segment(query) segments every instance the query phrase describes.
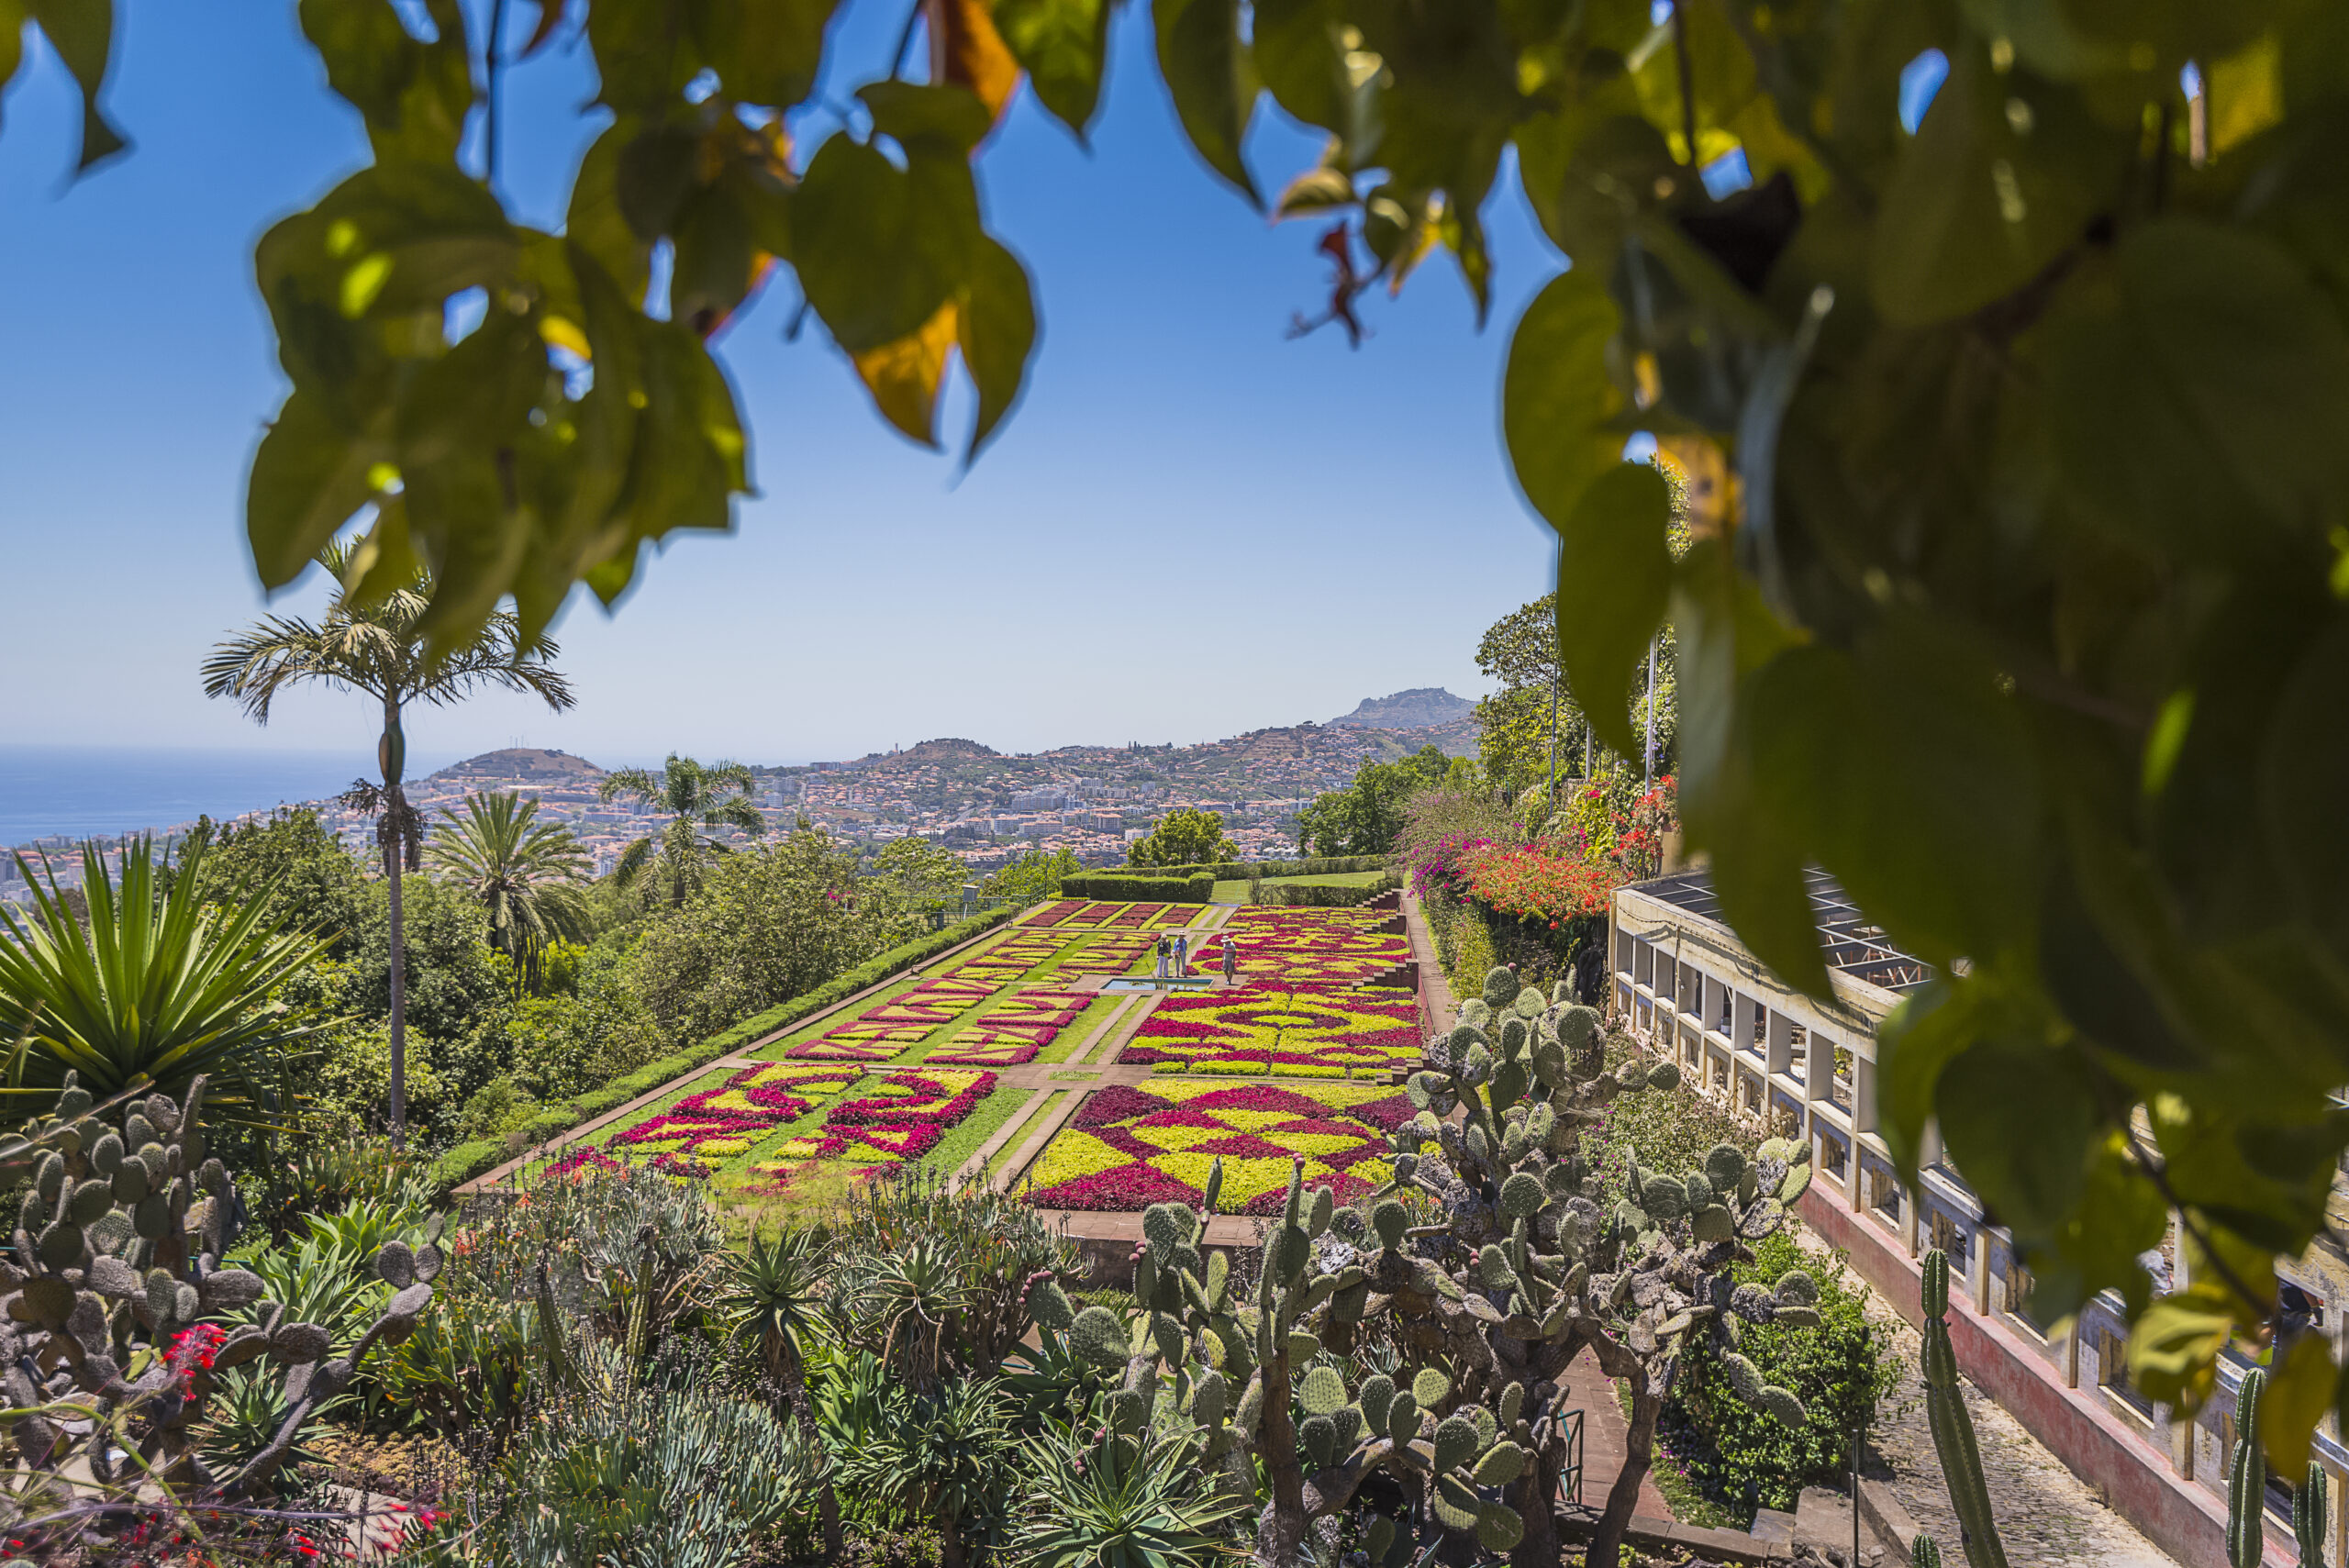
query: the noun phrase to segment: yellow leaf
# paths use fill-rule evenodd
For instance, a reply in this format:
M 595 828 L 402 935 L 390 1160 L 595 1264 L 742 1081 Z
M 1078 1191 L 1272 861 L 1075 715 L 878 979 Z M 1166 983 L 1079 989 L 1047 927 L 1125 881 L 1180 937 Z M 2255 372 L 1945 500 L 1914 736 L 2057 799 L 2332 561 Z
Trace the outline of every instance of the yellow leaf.
M 2210 155 L 2214 158 L 2281 120 L 2283 110 L 2277 39 L 2272 32 L 2262 36 L 2232 55 L 2213 63 L 2206 81 L 2206 110 Z
M 2306 1473 L 2314 1429 L 2333 1401 L 2338 1378 L 2321 1335 L 2307 1331 L 2296 1338 L 2272 1372 L 2263 1402 L 2262 1441 L 2269 1464 L 2280 1475 L 2298 1477 Z
M 2150 1398 L 2172 1404 L 2188 1417 L 2199 1409 L 2214 1388 L 2216 1358 L 2231 1339 L 2234 1325 L 2228 1295 L 2217 1284 L 2205 1282 L 2152 1302 L 2132 1327 L 2126 1356 L 2132 1384 Z
M 1736 481 L 1720 444 L 1704 435 L 1672 435 L 1658 439 L 1659 458 L 1677 471 L 1683 481 L 1687 519 L 1691 538 L 1727 537 L 1736 522 Z
M 1324 165 L 1312 168 L 1297 176 L 1282 192 L 1274 208 L 1275 219 L 1351 205 L 1356 199 L 1352 181 L 1342 171 Z
M 935 447 L 934 420 L 936 399 L 947 356 L 957 339 L 958 311 L 956 301 L 945 302 L 920 328 L 897 340 L 852 356 L 853 362 L 882 414 L 903 432 L 925 445 Z
M 1018 85 L 1021 70 L 993 22 L 987 0 L 930 0 L 932 80 L 963 86 L 974 94 L 985 106 L 991 118 L 998 120 Z
M 590 361 L 593 357 L 590 343 L 581 327 L 576 323 L 560 316 L 546 313 L 540 317 L 539 328 L 540 338 L 551 346 L 571 352 L 583 361 Z

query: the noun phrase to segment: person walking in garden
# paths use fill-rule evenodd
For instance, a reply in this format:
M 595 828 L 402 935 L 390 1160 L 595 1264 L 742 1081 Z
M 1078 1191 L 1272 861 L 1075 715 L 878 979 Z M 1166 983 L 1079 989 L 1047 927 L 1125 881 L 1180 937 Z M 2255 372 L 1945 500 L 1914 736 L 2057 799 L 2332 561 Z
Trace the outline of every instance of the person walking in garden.
M 1221 952 L 1221 968 L 1223 978 L 1228 987 L 1234 983 L 1236 972 L 1236 945 L 1227 937 L 1223 943 Z
M 1186 978 L 1188 974 L 1187 934 L 1176 934 L 1174 939 L 1174 973 L 1176 978 Z

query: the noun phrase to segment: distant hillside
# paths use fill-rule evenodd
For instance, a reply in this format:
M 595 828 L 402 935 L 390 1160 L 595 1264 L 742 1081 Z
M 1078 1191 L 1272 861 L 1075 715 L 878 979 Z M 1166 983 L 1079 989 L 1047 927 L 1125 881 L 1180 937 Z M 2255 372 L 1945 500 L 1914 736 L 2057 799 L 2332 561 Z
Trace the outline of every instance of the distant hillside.
M 603 777 L 606 771 L 588 762 L 558 750 L 525 749 L 500 750 L 474 756 L 435 773 L 430 777 L 452 782 L 522 780 L 545 786 L 567 783 L 592 784 Z
M 934 738 L 894 752 L 873 752 L 862 761 L 868 762 L 949 762 L 999 757 L 1001 753 L 981 743 L 962 738 Z
M 1378 728 L 1414 728 L 1445 724 L 1472 716 L 1475 705 L 1440 687 L 1409 689 L 1381 697 L 1365 699 L 1351 713 L 1331 721 L 1335 724 Z

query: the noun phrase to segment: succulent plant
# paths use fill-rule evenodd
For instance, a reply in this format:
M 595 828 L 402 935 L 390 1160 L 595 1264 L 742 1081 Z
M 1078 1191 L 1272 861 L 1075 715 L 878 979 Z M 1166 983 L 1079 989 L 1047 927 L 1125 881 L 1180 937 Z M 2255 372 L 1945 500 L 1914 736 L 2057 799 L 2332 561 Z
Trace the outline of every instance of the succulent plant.
M 287 1459 L 310 1415 L 346 1388 L 360 1360 L 378 1342 L 397 1342 L 413 1330 L 441 1262 L 436 1247 L 387 1243 L 375 1258 L 376 1273 L 395 1292 L 372 1327 L 338 1355 L 324 1326 L 284 1320 L 257 1273 L 220 1263 L 243 1219 L 236 1191 L 219 1160 L 206 1158 L 200 1120 L 205 1078 L 195 1079 L 182 1106 L 159 1094 L 109 1103 L 113 1126 L 70 1074 L 51 1110 L 0 1151 L 0 1165 L 29 1158 L 34 1178 L 21 1203 L 11 1246 L 0 1252 L 0 1382 L 14 1414 L 5 1419 L 20 1466 L 37 1475 L 83 1466 L 100 1485 L 132 1488 L 153 1481 L 182 1498 L 235 1499 L 263 1486 Z M 271 1440 L 230 1475 L 211 1473 L 195 1441 L 223 1373 L 260 1362 L 280 1382 L 284 1418 Z M 86 1428 L 53 1417 L 57 1402 L 73 1397 L 97 1418 Z M 259 1319 L 231 1329 L 209 1320 L 259 1305 Z M 20 1509 L 42 1494 L 38 1484 L 13 1496 Z
M 2323 1568 L 2327 1515 L 2327 1477 L 2320 1462 L 2310 1461 L 2303 1485 L 2295 1493 L 2293 1522 L 2300 1568 Z
M 1753 1258 L 1749 1243 L 1773 1232 L 1809 1178 L 1808 1147 L 1776 1143 L 1750 1161 L 1731 1145 L 1712 1150 L 1699 1171 L 1670 1174 L 1633 1167 L 1627 1193 L 1608 1206 L 1582 1150 L 1582 1134 L 1617 1096 L 1678 1084 L 1675 1064 L 1632 1061 L 1608 1072 L 1600 1016 L 1497 969 L 1427 1050 L 1406 1088 L 1416 1113 L 1391 1135 L 1393 1184 L 1344 1208 L 1295 1175 L 1253 1290 L 1238 1288 L 1226 1259 L 1202 1244 L 1222 1175 L 1211 1168 L 1204 1211 L 1163 1203 L 1145 1213 L 1134 1290 L 1143 1312 L 1130 1331 L 1104 1308 L 1066 1316 L 1068 1338 L 1127 1366 L 1108 1424 L 1130 1437 L 1187 1422 L 1206 1461 L 1229 1467 L 1238 1485 L 1260 1463 L 1271 1485 L 1258 1528 L 1257 1561 L 1286 1563 L 1339 1512 L 1379 1499 L 1363 1541 L 1373 1568 L 1403 1562 L 1436 1536 L 1458 1550 L 1553 1568 L 1560 1558 L 1552 1506 L 1568 1454 L 1559 1382 L 1584 1349 L 1633 1388 L 1633 1461 L 1610 1496 L 1593 1543 L 1594 1561 L 1610 1561 L 1630 1516 L 1678 1355 L 1701 1336 L 1733 1356 L 1740 1322 L 1816 1323 L 1817 1284 L 1797 1270 L 1770 1288 L 1732 1284 L 1730 1266 Z M 1365 1374 L 1350 1353 L 1367 1323 L 1405 1357 L 1398 1373 Z M 1789 1423 L 1803 1419 L 1802 1403 L 1741 1359 L 1755 1402 Z M 1414 1225 L 1406 1191 L 1438 1219 Z M 1380 1472 L 1394 1484 L 1363 1489 Z
M 1991 1511 L 1973 1427 L 1960 1391 L 1954 1352 L 1945 1318 L 1948 1301 L 1948 1259 L 1937 1249 L 1924 1253 L 1920 1298 L 1924 1318 L 1920 1356 L 1929 1424 L 1961 1531 L 1961 1543 L 1971 1568 L 2006 1568 L 2007 1562 Z
M 2227 1549 L 2232 1568 L 2259 1568 L 2264 1553 L 2263 1511 L 2266 1473 L 2261 1421 L 2266 1373 L 2254 1366 L 2244 1373 L 2238 1393 L 2235 1417 L 2236 1433 L 2227 1485 L 2228 1515 Z

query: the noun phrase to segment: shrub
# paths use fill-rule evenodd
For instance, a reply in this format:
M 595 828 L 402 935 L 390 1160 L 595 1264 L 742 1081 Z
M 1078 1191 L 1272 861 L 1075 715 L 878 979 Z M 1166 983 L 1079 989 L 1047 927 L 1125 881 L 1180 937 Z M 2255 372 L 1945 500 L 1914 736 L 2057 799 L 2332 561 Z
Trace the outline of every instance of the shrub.
M 1286 906 L 1326 908 L 1359 906 L 1401 885 L 1399 878 L 1388 874 L 1374 884 L 1360 885 L 1340 885 L 1286 883 L 1273 884 L 1268 890 L 1271 896 L 1266 901 Z
M 1308 857 L 1284 861 L 1234 861 L 1163 865 L 1146 868 L 1148 874 L 1163 876 L 1192 876 L 1206 873 L 1219 880 L 1238 880 L 1252 876 L 1279 877 L 1336 874 L 1385 869 L 1391 862 L 1390 856 L 1376 854 Z M 1129 873 L 1139 873 L 1145 868 L 1136 866 L 1126 868 Z
M 1204 904 L 1210 900 L 1216 877 L 1205 872 L 1186 876 L 1107 872 L 1065 877 L 1060 885 L 1063 897 L 1128 901 L 1153 901 Z
M 478 1177 L 525 1147 L 546 1141 L 618 1107 L 681 1076 L 980 935 L 1010 917 L 1015 911 L 998 907 L 885 951 L 804 995 L 771 1007 L 687 1050 L 662 1057 L 599 1088 L 541 1112 L 498 1140 L 478 1140 L 459 1144 L 440 1159 L 433 1174 L 442 1191 Z
M 1866 1318 L 1864 1295 L 1847 1285 L 1848 1271 L 1840 1258 L 1831 1273 L 1788 1237 L 1777 1234 L 1754 1244 L 1755 1261 L 1732 1269 L 1735 1282 L 1768 1285 L 1798 1267 L 1818 1279 L 1820 1326 L 1812 1329 L 1748 1323 L 1741 1334 L 1740 1351 L 1753 1362 L 1765 1383 L 1789 1388 L 1801 1399 L 1806 1416 L 1792 1429 L 1733 1392 L 1717 1348 L 1700 1339 L 1692 1344 L 1663 1419 L 1662 1432 L 1690 1480 L 1709 1496 L 1748 1513 L 1760 1506 L 1791 1510 L 1803 1486 L 1846 1474 L 1853 1439 L 1872 1419 L 1876 1401 L 1893 1389 L 1898 1373 L 1887 1332 Z
M 1676 1090 L 1620 1097 L 1609 1106 L 1601 1121 L 1585 1132 L 1585 1152 L 1612 1184 L 1623 1174 L 1630 1152 L 1635 1150 L 1641 1165 L 1651 1170 L 1700 1169 L 1709 1149 L 1727 1142 L 1751 1158 L 1761 1141 L 1754 1130 L 1715 1102 L 1684 1086 Z M 1630 1037 L 1620 1033 L 1609 1037 L 1604 1059 L 1611 1071 L 1633 1053 Z

